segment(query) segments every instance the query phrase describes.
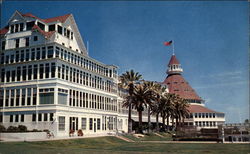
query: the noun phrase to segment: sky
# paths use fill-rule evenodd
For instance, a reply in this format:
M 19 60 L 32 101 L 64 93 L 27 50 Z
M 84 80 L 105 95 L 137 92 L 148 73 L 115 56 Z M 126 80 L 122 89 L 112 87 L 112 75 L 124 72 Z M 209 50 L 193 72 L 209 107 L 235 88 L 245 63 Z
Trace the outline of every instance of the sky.
M 167 75 L 166 72 L 168 63 L 172 54 L 172 48 L 163 45 L 164 41 L 174 40 L 175 54 L 180 62 L 184 71 L 183 76 L 196 91 L 205 101 L 205 105 L 209 108 L 226 114 L 226 122 L 231 123 L 242 122 L 249 117 L 249 26 L 249 10 L 247 1 L 189 1 L 139 1 L 135 2 L 129 1 L 99 1 L 95 2 L 87 1 L 19 1 L 4 1 L 1 10 L 2 15 L 1 20 L 1 27 L 5 26 L 13 13 L 17 10 L 23 13 L 31 13 L 43 19 L 71 13 L 74 17 L 85 44 L 89 41 L 89 56 L 106 64 L 113 64 L 119 67 L 119 74 L 131 69 L 133 69 L 143 75 L 144 79 L 154 81 L 163 82 Z

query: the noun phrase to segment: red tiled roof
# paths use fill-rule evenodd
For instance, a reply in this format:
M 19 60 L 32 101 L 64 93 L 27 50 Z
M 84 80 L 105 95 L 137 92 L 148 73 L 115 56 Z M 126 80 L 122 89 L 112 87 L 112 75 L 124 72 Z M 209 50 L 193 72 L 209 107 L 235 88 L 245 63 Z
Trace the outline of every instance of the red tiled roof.
M 189 84 L 185 80 L 180 74 L 171 74 L 173 75 L 168 75 L 166 79 L 165 79 L 163 83 L 168 85 L 169 93 L 173 93 L 178 94 L 181 98 L 195 100 L 202 100 L 196 93 Z
M 192 113 L 219 113 L 217 112 L 212 110 L 200 105 L 192 105 L 194 104 L 188 106 L 188 108 L 189 112 Z
M 174 64 L 180 64 L 175 55 L 172 55 L 172 56 L 169 62 L 168 66 Z
M 39 26 L 35 25 L 32 27 L 32 30 L 37 30 L 43 35 L 47 38 L 48 38 L 54 34 L 56 32 L 54 31 L 46 32 L 42 30 Z
M 8 28 L 4 27 L 6 28 L 2 28 L 0 31 L 0 35 L 3 35 L 7 33 L 8 32 Z
M 68 14 L 61 16 L 50 18 L 46 19 L 42 19 L 37 17 L 30 13 L 25 13 L 27 14 L 23 14 L 21 15 L 25 17 L 29 17 L 33 18 L 38 19 L 46 23 L 49 23 L 57 21 L 63 22 L 62 23 L 66 21 L 66 19 L 71 15 L 69 14 Z

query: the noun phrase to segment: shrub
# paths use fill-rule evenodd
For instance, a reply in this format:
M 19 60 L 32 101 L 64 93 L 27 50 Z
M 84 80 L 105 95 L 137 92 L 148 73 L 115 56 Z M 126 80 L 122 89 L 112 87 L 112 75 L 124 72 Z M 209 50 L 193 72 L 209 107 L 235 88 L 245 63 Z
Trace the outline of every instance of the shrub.
M 6 131 L 6 128 L 2 125 L 0 125 L 0 132 L 2 132 Z
M 18 127 L 13 126 L 9 126 L 7 129 L 8 132 L 18 132 L 19 131 Z
M 27 127 L 24 125 L 18 125 L 18 128 L 20 132 L 27 132 Z
M 83 136 L 83 133 L 81 129 L 79 129 L 78 132 L 78 136 Z

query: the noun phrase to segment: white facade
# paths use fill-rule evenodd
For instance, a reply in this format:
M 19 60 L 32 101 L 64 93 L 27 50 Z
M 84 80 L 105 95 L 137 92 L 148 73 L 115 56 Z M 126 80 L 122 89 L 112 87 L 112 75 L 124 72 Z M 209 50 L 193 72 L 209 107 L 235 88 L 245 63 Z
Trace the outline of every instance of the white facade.
M 47 19 L 41 19 L 29 14 L 22 14 L 16 11 L 10 19 L 8 25 L 8 32 L 1 35 L 0 69 L 1 73 L 0 92 L 0 124 L 3 124 L 6 128 L 10 126 L 26 125 L 29 130 L 35 129 L 42 130 L 50 130 L 57 136 L 68 136 L 70 130 L 82 130 L 84 134 L 100 134 L 107 133 L 111 131 L 127 131 L 127 113 L 119 113 L 122 111 L 117 90 L 118 77 L 117 72 L 117 67 L 112 65 L 107 65 L 97 61 L 89 57 L 79 32 L 72 15 L 67 15 L 59 17 Z

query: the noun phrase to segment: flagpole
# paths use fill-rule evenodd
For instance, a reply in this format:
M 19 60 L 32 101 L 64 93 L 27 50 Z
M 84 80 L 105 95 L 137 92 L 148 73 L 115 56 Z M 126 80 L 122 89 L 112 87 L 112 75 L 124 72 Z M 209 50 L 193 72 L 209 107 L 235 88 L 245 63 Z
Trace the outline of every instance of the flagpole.
M 173 55 L 175 55 L 175 50 L 174 45 L 174 41 L 173 39 L 173 44 L 172 48 L 173 52 Z

